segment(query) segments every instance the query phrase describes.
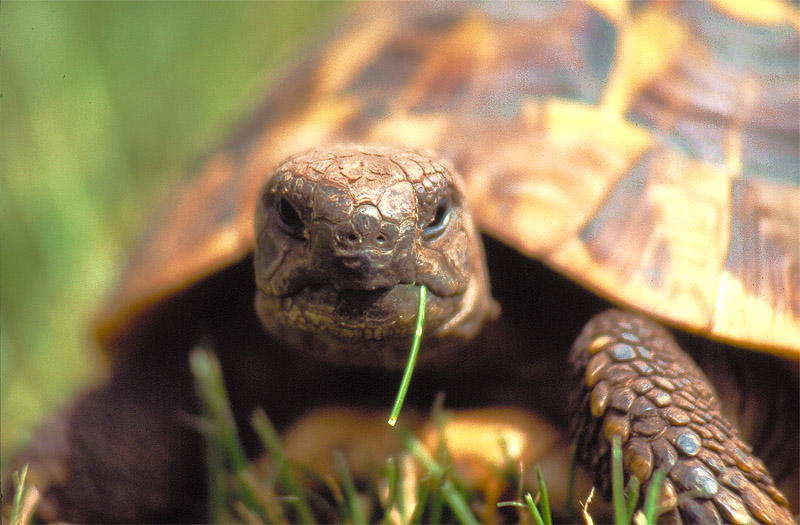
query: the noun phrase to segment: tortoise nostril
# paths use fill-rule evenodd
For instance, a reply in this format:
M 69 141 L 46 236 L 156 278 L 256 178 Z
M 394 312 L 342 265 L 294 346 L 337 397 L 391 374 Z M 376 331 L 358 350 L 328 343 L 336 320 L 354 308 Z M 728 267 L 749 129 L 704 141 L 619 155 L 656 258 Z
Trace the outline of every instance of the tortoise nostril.
M 386 237 L 382 234 L 378 234 L 376 237 L 376 242 L 379 244 L 383 244 L 387 241 Z
M 346 238 L 349 242 L 354 243 L 358 241 L 358 236 L 354 233 L 349 233 Z

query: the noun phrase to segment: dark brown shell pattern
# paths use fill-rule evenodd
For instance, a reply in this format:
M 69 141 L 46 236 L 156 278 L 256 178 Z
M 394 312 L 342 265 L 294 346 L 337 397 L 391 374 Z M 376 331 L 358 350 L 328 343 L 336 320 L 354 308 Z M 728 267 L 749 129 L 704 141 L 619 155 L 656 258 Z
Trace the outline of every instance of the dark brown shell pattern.
M 142 312 L 164 298 L 246 256 L 252 250 L 254 201 L 264 180 L 282 159 L 311 147 L 340 142 L 389 143 L 433 150 L 452 161 L 465 178 L 476 220 L 482 229 L 616 302 L 691 331 L 797 358 L 800 353 L 800 91 L 798 85 L 800 14 L 795 6 L 777 1 L 641 2 L 597 0 L 440 5 L 368 3 L 349 15 L 334 37 L 278 82 L 251 119 L 165 207 L 154 230 L 141 245 L 95 327 L 106 346 Z

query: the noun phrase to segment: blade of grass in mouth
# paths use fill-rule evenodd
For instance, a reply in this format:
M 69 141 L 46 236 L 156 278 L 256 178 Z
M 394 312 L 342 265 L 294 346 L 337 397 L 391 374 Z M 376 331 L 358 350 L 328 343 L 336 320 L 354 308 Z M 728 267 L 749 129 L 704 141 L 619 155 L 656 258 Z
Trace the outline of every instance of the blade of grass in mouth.
M 419 304 L 415 329 L 414 336 L 407 364 L 391 414 L 388 420 L 388 424 L 393 427 L 395 426 L 410 383 L 411 377 L 417 357 L 422 337 L 425 314 L 425 309 L 427 290 L 424 285 L 420 285 L 419 290 Z

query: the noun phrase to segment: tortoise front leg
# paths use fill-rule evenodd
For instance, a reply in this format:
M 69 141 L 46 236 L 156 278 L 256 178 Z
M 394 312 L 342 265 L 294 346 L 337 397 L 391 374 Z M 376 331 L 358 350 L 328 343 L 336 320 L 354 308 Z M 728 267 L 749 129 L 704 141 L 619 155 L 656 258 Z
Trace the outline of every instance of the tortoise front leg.
M 586 326 L 574 344 L 570 356 L 576 381 L 580 383 L 574 403 L 573 435 L 576 439 L 578 458 L 594 472 L 596 480 L 606 494 L 610 493 L 610 442 L 617 435 L 622 445 L 625 476 L 636 475 L 646 488 L 655 469 L 664 469 L 667 474 L 661 493 L 661 503 L 668 508 L 660 519 L 673 522 L 732 523 L 793 523 L 786 499 L 777 489 L 761 460 L 752 455 L 752 449 L 739 438 L 737 429 L 722 415 L 719 398 L 706 377 L 692 359 L 682 351 L 665 329 L 638 315 L 612 310 L 596 316 Z

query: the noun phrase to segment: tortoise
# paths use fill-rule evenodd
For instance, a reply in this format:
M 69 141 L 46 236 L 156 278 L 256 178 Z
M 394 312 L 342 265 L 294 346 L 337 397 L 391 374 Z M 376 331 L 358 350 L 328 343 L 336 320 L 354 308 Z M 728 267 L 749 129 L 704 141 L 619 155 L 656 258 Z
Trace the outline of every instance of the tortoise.
M 411 334 L 418 284 L 430 290 L 422 355 L 408 404 L 424 407 L 442 389 L 451 407 L 518 406 L 545 416 L 562 431 L 572 425 L 580 458 L 605 488 L 610 438 L 621 439 L 626 473 L 647 482 L 656 467 L 669 470 L 662 495 L 673 507 L 661 518 L 678 521 L 791 522 L 798 495 L 798 357 L 800 353 L 800 181 L 798 177 L 798 9 L 785 3 L 629 2 L 599 2 L 366 6 L 271 89 L 265 101 L 162 210 L 95 324 L 98 339 L 114 360 L 111 380 L 47 423 L 26 453 L 43 489 L 42 517 L 75 521 L 174 521 L 203 519 L 202 439 L 185 420 L 198 410 L 187 365 L 187 353 L 201 341 L 217 349 L 243 438 L 257 452 L 246 422 L 253 408 L 261 405 L 280 429 L 323 404 L 388 406 Z M 783 496 L 740 432 L 768 464 L 792 501 Z M 711 377 L 727 402 L 727 417 L 704 373 Z M 704 372 L 677 346 L 676 337 L 703 367 Z M 680 329 L 673 336 L 654 321 Z

